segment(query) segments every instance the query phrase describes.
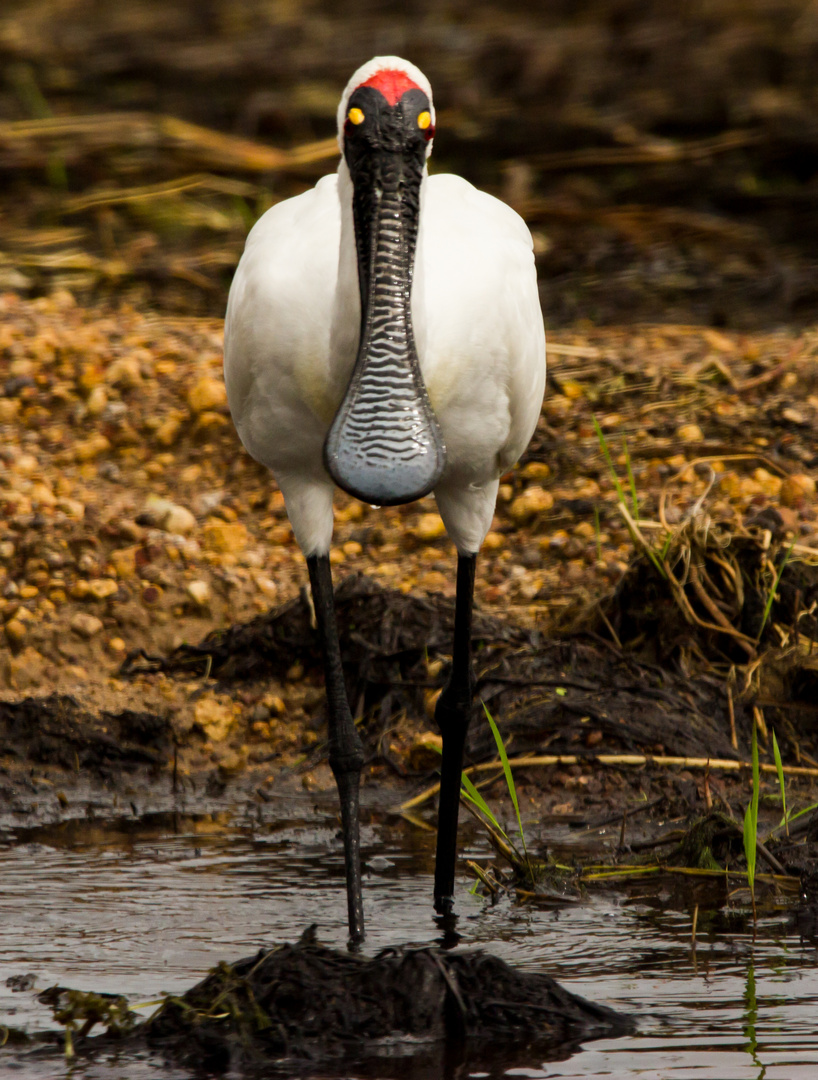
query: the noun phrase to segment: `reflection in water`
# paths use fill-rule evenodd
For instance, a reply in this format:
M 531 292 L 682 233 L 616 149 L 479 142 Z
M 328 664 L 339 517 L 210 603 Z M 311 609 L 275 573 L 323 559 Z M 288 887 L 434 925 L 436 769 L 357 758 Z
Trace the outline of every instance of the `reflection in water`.
M 346 938 L 343 860 L 334 820 L 297 820 L 239 828 L 226 817 L 164 817 L 119 828 L 96 823 L 33 832 L 0 845 L 0 1023 L 34 1030 L 54 1026 L 49 1012 L 36 1002 L 36 991 L 54 983 L 127 995 L 133 1004 L 187 988 L 220 959 L 235 959 L 276 941 L 295 939 L 307 924 L 317 921 L 322 942 L 343 948 Z M 483 947 L 513 964 L 547 971 L 577 993 L 640 1017 L 636 1036 L 592 1043 L 562 1063 L 534 1061 L 505 1075 L 537 1077 L 702 1080 L 801 1080 L 818 1075 L 818 1034 L 815 1029 L 818 982 L 814 948 L 786 934 L 783 917 L 761 919 L 755 944 L 741 921 L 705 909 L 702 895 L 681 897 L 658 884 L 655 891 L 604 896 L 554 911 L 484 903 L 461 878 L 457 901 L 462 945 Z M 369 930 L 366 953 L 394 944 L 427 944 L 441 939 L 431 909 L 433 837 L 402 822 L 364 835 L 365 848 L 376 854 L 368 868 L 365 897 Z M 76 1080 L 184 1076 L 149 1063 L 99 1061 L 74 1068 Z M 55 1076 L 54 1065 L 25 1060 L 14 1073 L 25 1080 Z M 31 972 L 36 975 L 36 990 L 13 992 L 6 979 Z M 463 854 L 478 859 L 487 852 L 475 842 Z M 699 904 L 694 944 L 691 916 Z M 483 1075 L 503 1075 L 493 1063 Z

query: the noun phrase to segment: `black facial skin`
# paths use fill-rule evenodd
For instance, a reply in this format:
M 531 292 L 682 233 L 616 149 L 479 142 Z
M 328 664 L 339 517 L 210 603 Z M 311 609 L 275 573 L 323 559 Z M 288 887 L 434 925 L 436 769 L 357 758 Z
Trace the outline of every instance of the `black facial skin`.
M 417 116 L 431 109 L 428 97 L 419 89 L 409 89 L 393 107 L 378 89 L 364 86 L 357 89 L 350 97 L 347 112 L 359 107 L 365 119 L 357 125 L 346 119 L 344 131 L 344 155 L 354 184 L 353 209 L 358 257 L 362 308 L 365 307 L 370 274 L 372 225 L 384 193 L 400 195 L 408 267 L 407 284 L 411 287 L 418 219 L 420 185 L 426 158 L 426 147 L 434 132 L 432 127 L 420 129 Z
M 434 130 L 418 126 L 418 115 L 431 109 L 428 97 L 418 89 L 407 90 L 393 107 L 375 87 L 357 88 L 348 101 L 348 111 L 360 108 L 364 119 L 357 125 L 347 118 L 344 129 L 344 152 L 353 185 L 352 203 L 361 305 L 361 327 L 358 354 L 346 394 L 331 426 L 324 447 L 324 464 L 336 484 L 351 495 L 374 505 L 396 505 L 414 501 L 432 491 L 443 471 L 446 449 L 422 376 L 412 328 L 411 294 L 420 208 L 420 192 L 428 142 Z

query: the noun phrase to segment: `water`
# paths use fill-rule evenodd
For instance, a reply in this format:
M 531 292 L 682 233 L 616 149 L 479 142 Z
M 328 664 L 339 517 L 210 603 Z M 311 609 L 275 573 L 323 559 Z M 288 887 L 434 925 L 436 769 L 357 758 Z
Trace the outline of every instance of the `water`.
M 55 1027 L 49 1010 L 36 1001 L 36 993 L 53 983 L 126 995 L 132 1004 L 154 1000 L 162 991 L 183 992 L 219 959 L 236 959 L 274 941 L 294 939 L 309 922 L 318 922 L 321 942 L 343 948 L 346 939 L 343 865 L 333 817 L 316 815 L 291 803 L 284 821 L 241 825 L 228 817 L 173 818 L 172 814 L 127 826 L 87 823 L 32 831 L 0 841 L 0 1022 L 33 1031 Z M 741 921 L 700 907 L 695 948 L 691 940 L 692 893 L 680 894 L 673 883 L 632 887 L 630 895 L 611 893 L 557 911 L 488 904 L 468 892 L 469 881 L 460 879 L 457 901 L 464 943 L 482 947 L 521 967 L 547 971 L 575 992 L 637 1016 L 638 1033 L 621 1039 L 593 1042 L 566 1060 L 511 1068 L 507 1076 L 679 1080 L 812 1080 L 818 1073 L 818 971 L 815 947 L 788 931 L 785 913 L 761 919 L 755 944 Z M 364 848 L 372 854 L 365 885 L 369 954 L 387 945 L 434 943 L 439 935 L 431 917 L 433 836 L 409 825 L 384 823 L 364 831 Z M 69 1076 L 79 1080 L 187 1076 L 148 1060 L 103 1060 L 74 1066 L 3 1054 L 0 1075 L 30 1080 Z M 35 990 L 12 993 L 7 977 L 35 973 Z M 481 859 L 487 854 L 478 837 L 464 854 Z

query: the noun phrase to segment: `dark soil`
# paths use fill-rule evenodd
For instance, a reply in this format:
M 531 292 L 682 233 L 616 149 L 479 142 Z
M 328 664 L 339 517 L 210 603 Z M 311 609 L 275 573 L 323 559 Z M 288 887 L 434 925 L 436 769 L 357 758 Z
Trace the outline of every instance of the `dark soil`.
M 100 717 L 90 714 L 68 695 L 53 694 L 45 699 L 27 698 L 18 702 L 0 701 L 0 755 L 38 765 L 55 765 L 67 770 L 86 770 L 103 776 L 147 765 L 162 765 L 167 761 L 172 745 L 172 730 L 167 718 L 148 712 L 123 711 L 116 714 L 104 711 Z
M 222 1072 L 276 1064 L 289 1070 L 320 1060 L 357 1057 L 365 1046 L 377 1054 L 402 1046 L 401 1054 L 420 1053 L 441 1064 L 444 1059 L 475 1063 L 495 1055 L 509 1067 L 518 1055 L 556 1052 L 566 1057 L 580 1040 L 623 1034 L 634 1027 L 629 1019 L 568 992 L 545 974 L 517 972 L 500 960 L 481 952 L 453 953 L 430 949 L 389 949 L 368 960 L 319 946 L 308 933 L 299 943 L 264 951 L 231 965 L 222 964 L 180 999 L 171 999 L 137 1033 L 138 1038 L 177 1062 L 200 1069 Z
M 650 752 L 689 757 L 737 757 L 730 741 L 726 685 L 708 675 L 675 670 L 669 651 L 663 665 L 617 648 L 595 623 L 563 639 L 545 640 L 541 633 L 489 615 L 477 614 L 473 632 L 477 679 L 468 748 L 474 762 L 495 754 L 493 735 L 483 720 L 483 703 L 495 714 L 505 736 L 512 737 L 514 752 L 574 752 L 585 745 L 590 731 L 603 734 L 590 739 L 591 746 L 604 740 L 607 752 Z M 444 686 L 449 671 L 445 665 L 430 679 L 427 658 L 450 650 L 454 604 L 439 596 L 417 597 L 383 587 L 362 574 L 343 579 L 336 592 L 336 606 L 349 697 L 367 721 L 371 752 L 375 754 L 383 731 L 400 713 L 422 714 L 425 692 Z M 316 673 L 321 669 L 320 647 L 305 595 L 267 615 L 207 635 L 199 645 L 184 645 L 165 658 L 134 655 L 125 662 L 123 673 L 167 672 L 184 677 L 206 669 L 227 688 L 243 681 L 280 678 L 297 662 Z M 636 628 L 650 638 L 651 647 L 665 635 L 694 634 L 668 598 L 662 608 L 655 605 L 656 583 L 634 586 L 649 572 L 639 559 L 607 603 L 610 616 L 622 627 L 627 621 L 634 638 Z M 733 707 L 743 743 L 749 736 L 751 706 L 738 700 Z

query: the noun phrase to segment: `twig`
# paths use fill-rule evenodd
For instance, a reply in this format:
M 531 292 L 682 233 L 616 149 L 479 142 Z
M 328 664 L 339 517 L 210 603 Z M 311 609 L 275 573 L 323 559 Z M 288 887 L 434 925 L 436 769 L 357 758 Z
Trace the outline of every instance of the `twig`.
M 492 895 L 495 896 L 500 892 L 498 885 L 490 877 L 482 867 L 472 860 L 467 860 L 466 865 L 479 879 Z
M 757 705 L 753 705 L 753 710 L 754 720 L 760 735 L 766 745 L 768 738 L 768 731 L 763 712 Z
M 757 838 L 756 843 L 756 849 L 776 874 L 786 875 L 786 871 L 780 862 L 772 855 L 761 841 Z
M 535 155 L 528 160 L 538 169 L 549 171 L 617 165 L 653 164 L 689 160 L 705 160 L 714 154 L 725 153 L 737 148 L 758 143 L 764 139 L 763 131 L 745 130 L 732 130 L 715 137 L 681 143 L 666 140 L 647 142 L 634 146 L 593 148 Z
M 757 376 L 735 384 L 735 390 L 741 392 L 763 386 L 784 374 L 798 356 L 802 345 L 802 341 L 797 341 L 791 348 L 787 356 L 772 369 Z
M 674 596 L 688 621 L 703 628 L 733 637 L 748 654 L 748 659 L 755 659 L 756 653 L 754 645 L 751 639 L 728 624 L 724 626 L 702 620 L 695 612 L 691 606 L 684 591 L 684 587 L 675 576 L 665 559 L 664 564 L 666 576 Z
M 702 868 L 678 867 L 660 864 L 641 867 L 615 867 L 600 869 L 589 867 L 581 875 L 580 881 L 598 880 L 617 877 L 637 876 L 643 874 L 663 873 L 695 877 L 719 877 L 723 878 L 738 877 L 746 880 L 746 871 L 740 871 Z M 798 878 L 785 874 L 757 874 L 755 880 L 797 887 L 799 883 Z
M 235 169 L 261 173 L 297 168 L 337 156 L 339 152 L 335 137 L 284 150 L 193 124 L 175 117 L 135 112 L 113 113 L 50 118 L 0 123 L 0 150 L 6 151 L 0 157 L 17 156 L 16 164 L 45 164 L 53 150 L 53 143 L 57 141 L 69 160 L 76 160 L 84 151 L 95 152 L 114 146 L 164 147 L 180 150 L 210 167 L 227 170 Z
M 738 748 L 734 706 L 732 692 L 732 687 L 728 681 L 727 688 L 728 712 L 729 713 L 731 745 L 736 751 Z
M 690 582 L 698 598 L 721 628 L 721 632 L 725 633 L 734 638 L 742 649 L 747 653 L 748 657 L 752 658 L 756 657 L 756 651 L 750 640 L 734 628 L 707 593 L 702 585 L 697 562 L 691 558 L 689 570 Z
M 545 767 L 557 765 L 597 764 L 611 767 L 630 766 L 639 767 L 649 765 L 695 769 L 706 769 L 738 772 L 752 769 L 751 763 L 742 760 L 632 754 L 613 755 L 550 755 L 528 756 L 508 759 L 512 768 Z M 392 812 L 401 814 L 426 802 L 439 792 L 440 784 L 436 783 L 417 795 L 394 808 Z M 784 765 L 783 770 L 786 775 L 818 777 L 818 768 Z M 471 766 L 463 771 L 470 774 L 501 768 L 499 761 L 491 761 Z M 759 767 L 762 772 L 777 773 L 776 765 L 762 762 Z
M 71 214 L 98 207 L 145 201 L 153 199 L 171 197 L 196 188 L 201 188 L 223 194 L 251 197 L 259 190 L 253 185 L 227 178 L 206 174 L 195 174 L 172 181 L 126 188 L 102 189 L 74 197 L 65 201 L 60 208 L 63 213 Z

